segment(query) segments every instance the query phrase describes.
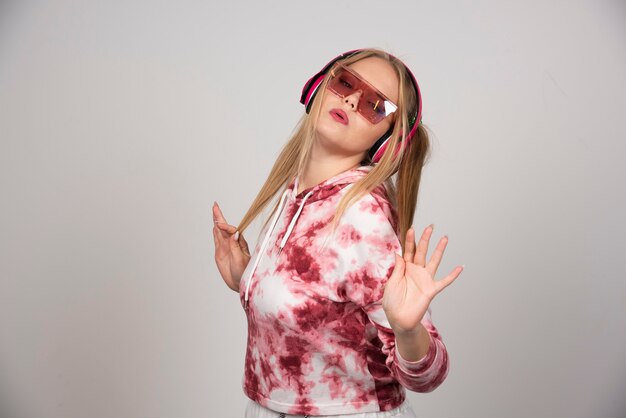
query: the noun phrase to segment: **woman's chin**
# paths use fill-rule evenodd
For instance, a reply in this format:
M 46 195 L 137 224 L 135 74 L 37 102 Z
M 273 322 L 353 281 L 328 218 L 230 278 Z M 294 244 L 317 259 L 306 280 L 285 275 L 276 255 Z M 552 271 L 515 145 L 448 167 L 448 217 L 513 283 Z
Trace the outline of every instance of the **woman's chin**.
M 316 132 L 316 142 L 326 148 L 334 148 L 341 147 L 342 142 L 346 141 L 346 137 L 345 132 L 342 132 L 336 129 L 319 126 Z
M 349 131 L 347 125 L 344 125 L 336 121 L 329 117 L 330 119 L 321 117 L 317 125 L 317 131 L 318 135 L 325 136 L 331 138 L 340 139 L 345 138 Z

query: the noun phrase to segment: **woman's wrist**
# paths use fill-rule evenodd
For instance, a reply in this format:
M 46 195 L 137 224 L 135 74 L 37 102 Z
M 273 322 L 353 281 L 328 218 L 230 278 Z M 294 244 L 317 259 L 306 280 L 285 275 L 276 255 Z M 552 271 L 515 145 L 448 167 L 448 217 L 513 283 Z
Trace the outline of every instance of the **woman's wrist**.
M 398 332 L 394 331 L 397 349 L 402 358 L 408 361 L 418 361 L 426 356 L 429 348 L 431 337 L 427 329 L 420 323 L 415 329 L 407 331 Z

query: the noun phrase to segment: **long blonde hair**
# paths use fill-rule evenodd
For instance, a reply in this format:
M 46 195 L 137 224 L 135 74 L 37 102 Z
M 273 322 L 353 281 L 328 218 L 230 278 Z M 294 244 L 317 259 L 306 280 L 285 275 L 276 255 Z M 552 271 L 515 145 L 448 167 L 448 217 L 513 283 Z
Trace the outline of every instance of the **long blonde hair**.
M 382 184 L 386 187 L 390 201 L 398 216 L 397 232 L 404 252 L 405 236 L 413 221 L 417 200 L 422 169 L 430 153 L 430 140 L 426 128 L 420 124 L 408 147 L 406 147 L 394 158 L 394 151 L 400 141 L 404 140 L 409 131 L 409 117 L 414 111 L 417 99 L 415 91 L 403 63 L 383 50 L 375 48 L 367 48 L 337 62 L 348 65 L 369 57 L 379 57 L 389 62 L 396 72 L 399 80 L 399 97 L 393 130 L 385 151 L 379 162 L 350 188 L 342 198 L 335 213 L 332 225 L 333 230 L 344 211 L 361 197 L 375 189 Z M 284 191 L 295 177 L 302 174 L 310 155 L 315 136 L 317 122 L 329 77 L 325 77 L 318 89 L 309 114 L 305 113 L 299 121 L 290 140 L 285 144 L 271 170 L 268 177 L 237 228 L 242 233 L 278 193 Z M 372 165 L 367 154 L 361 165 Z M 278 201 L 271 212 L 277 209 Z M 271 217 L 271 213 L 266 220 L 264 226 Z M 395 184 L 391 179 L 395 175 Z

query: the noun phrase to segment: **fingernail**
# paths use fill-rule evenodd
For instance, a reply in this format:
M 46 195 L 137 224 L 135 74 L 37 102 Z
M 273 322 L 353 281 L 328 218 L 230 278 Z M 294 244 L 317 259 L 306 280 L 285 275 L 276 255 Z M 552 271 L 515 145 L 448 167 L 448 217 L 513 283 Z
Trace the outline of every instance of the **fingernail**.
M 239 237 L 239 231 L 236 231 L 235 235 L 234 233 L 234 240 L 237 241 Z
M 429 226 L 430 228 L 434 230 L 434 223 L 431 223 Z

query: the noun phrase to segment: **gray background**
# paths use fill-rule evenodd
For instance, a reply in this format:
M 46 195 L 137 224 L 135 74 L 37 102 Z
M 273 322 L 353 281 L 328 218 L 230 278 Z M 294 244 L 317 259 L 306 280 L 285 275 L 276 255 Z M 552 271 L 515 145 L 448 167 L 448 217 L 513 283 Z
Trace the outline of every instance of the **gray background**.
M 425 169 L 415 226 L 419 231 L 434 221 L 436 240 L 448 233 L 450 240 L 438 273 L 441 278 L 462 262 L 467 266 L 457 281 L 432 302 L 433 319 L 451 355 L 451 374 L 434 393 L 408 395 L 419 417 L 626 417 L 626 286 L 624 282 L 625 189 L 626 7 L 624 1 L 319 1 L 214 2 L 206 1 L 3 1 L 0 6 L 0 416 L 4 418 L 75 417 L 242 417 L 246 400 L 241 389 L 247 324 L 236 294 L 224 285 L 215 267 L 210 206 L 217 199 L 231 224 L 240 221 L 304 109 L 298 102 L 303 83 L 332 57 L 349 49 L 376 46 L 402 57 L 420 80 L 424 102 L 424 122 L 432 130 L 433 158 Z M 252 246 L 256 241 L 260 220 L 245 235 Z

